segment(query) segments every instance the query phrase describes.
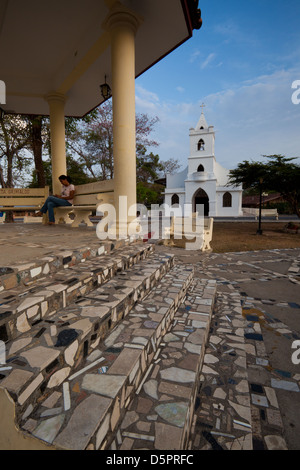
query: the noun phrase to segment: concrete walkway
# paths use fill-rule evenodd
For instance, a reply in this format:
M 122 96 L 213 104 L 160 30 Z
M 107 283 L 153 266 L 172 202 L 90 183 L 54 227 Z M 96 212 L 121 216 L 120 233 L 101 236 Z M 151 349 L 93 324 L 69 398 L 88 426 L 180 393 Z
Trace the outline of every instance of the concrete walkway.
M 276 250 L 243 253 L 207 254 L 167 248 L 157 245 L 156 251 L 167 251 L 174 254 L 178 263 L 194 265 L 196 276 L 202 279 L 217 279 L 218 293 L 209 336 L 199 392 L 196 403 L 193 430 L 190 442 L 190 450 L 233 449 L 300 449 L 300 354 L 296 354 L 300 348 L 295 341 L 300 341 L 300 249 Z M 27 263 L 38 264 L 42 258 L 61 255 L 72 252 L 96 249 L 102 245 L 93 228 L 82 227 L 75 229 L 63 226 L 50 227 L 33 224 L 1 224 L 0 229 L 0 268 L 16 266 Z

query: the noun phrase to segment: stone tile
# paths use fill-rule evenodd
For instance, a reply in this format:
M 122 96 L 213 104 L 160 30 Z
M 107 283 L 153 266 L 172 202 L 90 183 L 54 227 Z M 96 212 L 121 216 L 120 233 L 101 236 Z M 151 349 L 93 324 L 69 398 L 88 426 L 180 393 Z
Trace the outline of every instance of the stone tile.
M 194 382 L 195 378 L 195 373 L 191 371 L 175 367 L 171 367 L 171 368 L 163 370 L 160 371 L 160 376 L 161 374 L 162 379 L 171 381 L 175 382 L 186 383 Z
M 282 380 L 272 378 L 271 381 L 271 385 L 274 389 L 275 388 L 286 390 L 288 391 L 299 392 L 299 388 L 297 384 L 298 383 Z
M 63 425 L 64 419 L 65 418 L 64 414 L 60 414 L 60 415 L 50 418 L 41 422 L 36 428 L 33 432 L 33 435 L 38 438 L 43 440 L 49 443 L 53 443 L 54 440 L 60 430 L 61 426 Z
M 118 393 L 125 382 L 127 376 L 122 376 L 103 374 L 95 375 L 97 374 L 86 374 L 83 378 L 82 384 L 82 388 L 85 390 L 102 395 L 106 397 L 114 398 Z
M 221 388 L 217 388 L 214 392 L 213 396 L 214 398 L 218 398 L 223 400 L 227 397 L 227 393 Z
M 21 312 L 43 301 L 44 299 L 44 297 L 40 297 L 36 296 L 38 297 L 31 297 L 24 300 L 17 308 L 17 312 Z
M 49 408 L 53 408 L 56 404 L 62 395 L 62 393 L 57 391 L 55 391 L 44 401 L 43 401 L 42 405 L 45 407 Z
M 119 355 L 118 357 L 110 368 L 108 372 L 108 374 L 110 374 L 114 375 L 118 374 L 122 375 L 129 374 L 134 366 L 135 366 L 141 355 L 141 350 L 137 349 L 135 349 L 125 348 Z
M 172 384 L 168 382 L 160 382 L 158 389 L 159 392 L 162 393 L 169 395 L 174 396 L 185 398 L 189 398 L 190 396 L 191 391 L 189 387 L 187 387 L 177 384 Z
M 9 391 L 18 394 L 23 387 L 29 380 L 33 375 L 33 373 L 25 370 L 17 369 L 15 369 L 11 371 L 11 373 L 6 378 L 1 381 L 1 387 L 5 388 Z
M 255 405 L 261 406 L 263 407 L 267 407 L 269 406 L 267 398 L 264 396 L 263 395 L 251 394 L 252 403 Z
M 70 367 L 66 367 L 62 369 L 61 369 L 56 372 L 51 376 L 47 385 L 48 388 L 53 388 L 62 384 L 67 377 L 69 376 L 71 369 Z
M 188 407 L 188 403 L 184 402 L 180 402 L 178 403 L 168 403 L 159 405 L 155 407 L 155 410 L 159 415 L 162 418 L 170 424 L 183 428 L 185 423 Z
M 110 422 L 110 413 L 109 415 L 108 413 L 96 434 L 96 449 L 99 449 L 101 446 L 109 430 Z
M 181 450 L 181 438 L 182 434 L 180 428 L 173 426 L 157 422 L 155 425 L 155 449 L 160 450 Z
M 276 393 L 274 389 L 269 387 L 264 387 L 266 395 L 270 403 L 270 405 L 276 408 L 280 407 L 278 405 L 278 403 Z
M 27 360 L 31 367 L 41 370 L 45 368 L 59 356 L 59 351 L 41 346 L 36 346 L 38 347 L 34 347 L 27 351 L 22 353 L 20 356 L 25 358 Z
M 151 379 L 144 383 L 143 388 L 146 394 L 155 400 L 158 399 L 157 388 L 158 390 L 158 384 L 157 380 Z
M 39 374 L 18 397 L 18 403 L 21 405 L 23 405 L 26 401 L 34 392 L 39 386 L 43 381 L 43 375 L 41 374 Z
M 134 411 L 128 411 L 125 416 L 124 420 L 123 420 L 120 428 L 122 429 L 126 429 L 127 428 L 139 420 L 139 415 L 136 411 L 132 410 Z M 152 403 L 151 404 L 152 406 Z
M 231 407 L 235 410 L 237 414 L 243 418 L 249 423 L 251 422 L 251 418 L 250 407 L 243 406 L 233 402 L 233 401 L 230 400 L 228 401 Z
M 21 333 L 23 333 L 29 331 L 31 328 L 28 322 L 27 317 L 25 313 L 24 313 L 20 315 L 19 315 L 16 322 L 16 329 Z
M 92 437 L 108 409 L 111 403 L 111 399 L 92 394 L 80 403 L 74 411 L 68 423 L 62 432 L 55 439 L 54 443 L 61 448 L 72 450 L 84 450 Z

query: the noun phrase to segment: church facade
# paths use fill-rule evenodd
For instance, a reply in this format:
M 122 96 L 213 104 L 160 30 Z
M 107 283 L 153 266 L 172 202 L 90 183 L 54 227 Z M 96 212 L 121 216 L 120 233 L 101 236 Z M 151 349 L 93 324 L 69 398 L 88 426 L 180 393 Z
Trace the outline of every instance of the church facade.
M 190 155 L 188 158 L 188 166 L 181 172 L 173 175 L 168 174 L 166 179 L 165 200 L 165 204 L 170 207 L 174 215 L 180 215 L 189 216 L 191 213 L 196 212 L 207 217 L 238 217 L 243 215 L 242 210 L 242 186 L 228 186 L 229 171 L 217 163 L 215 156 L 215 136 L 214 127 L 207 125 L 203 111 L 197 124 L 196 128 L 191 128 L 189 133 L 190 141 Z

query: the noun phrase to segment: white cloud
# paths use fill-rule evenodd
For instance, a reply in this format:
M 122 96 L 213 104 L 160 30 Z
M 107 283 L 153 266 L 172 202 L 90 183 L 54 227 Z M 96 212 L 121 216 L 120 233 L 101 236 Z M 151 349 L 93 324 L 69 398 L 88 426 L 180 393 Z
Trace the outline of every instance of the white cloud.
M 139 112 L 147 113 L 149 112 L 153 113 L 158 105 L 159 101 L 159 98 L 157 94 L 150 91 L 138 85 L 136 85 L 136 106 L 139 108 L 144 110 Z
M 288 156 L 300 156 L 300 140 L 299 136 L 300 112 L 300 105 L 293 105 L 291 98 L 293 92 L 292 85 L 294 80 L 300 79 L 300 68 L 293 70 L 283 70 L 277 71 L 272 74 L 258 77 L 226 90 L 206 96 L 201 96 L 189 102 L 185 101 L 165 101 L 155 94 L 143 89 L 137 89 L 137 112 L 148 112 L 159 117 L 160 121 L 157 126 L 154 138 L 161 144 L 155 150 L 163 161 L 173 157 L 181 162 L 182 168 L 186 167 L 189 154 L 189 128 L 196 126 L 201 112 L 200 105 L 203 100 L 206 106 L 204 111 L 208 125 L 213 125 L 216 133 L 215 153 L 217 161 L 226 168 L 231 169 L 244 160 L 259 160 L 263 154 L 282 154 Z
M 191 54 L 190 59 L 190 63 L 194 63 L 198 58 L 201 54 L 202 53 L 198 50 L 196 50 Z
M 214 53 L 210 53 L 203 63 L 201 65 L 201 69 L 205 69 L 214 59 L 216 56 L 216 54 Z
M 263 154 L 269 155 L 274 153 L 298 157 L 300 153 L 299 125 L 300 121 L 300 106 L 293 105 L 291 99 L 292 91 L 291 87 L 294 76 L 300 76 L 300 71 L 290 71 L 282 70 L 270 75 L 262 76 L 243 84 L 239 87 L 206 97 L 207 108 L 210 112 L 210 119 L 213 119 L 218 132 L 216 138 L 216 154 L 230 167 L 235 166 L 239 162 L 246 159 L 260 160 Z

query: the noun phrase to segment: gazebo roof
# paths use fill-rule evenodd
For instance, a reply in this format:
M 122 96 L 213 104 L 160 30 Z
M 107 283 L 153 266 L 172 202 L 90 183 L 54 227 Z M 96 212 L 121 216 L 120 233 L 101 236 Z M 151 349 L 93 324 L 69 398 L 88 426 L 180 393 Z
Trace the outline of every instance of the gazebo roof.
M 0 50 L 1 64 L 0 79 L 4 81 L 6 88 L 6 104 L 2 106 L 6 112 L 15 113 L 49 115 L 49 108 L 44 96 L 54 91 L 67 95 L 65 114 L 69 116 L 82 116 L 102 102 L 99 86 L 104 83 L 106 75 L 108 84 L 111 78 L 110 37 L 102 24 L 116 0 L 2 0 L 0 6 Z M 122 0 L 122 4 L 143 19 L 136 36 L 136 78 L 166 55 L 192 36 L 193 30 L 201 27 L 201 13 L 198 7 L 198 0 Z

